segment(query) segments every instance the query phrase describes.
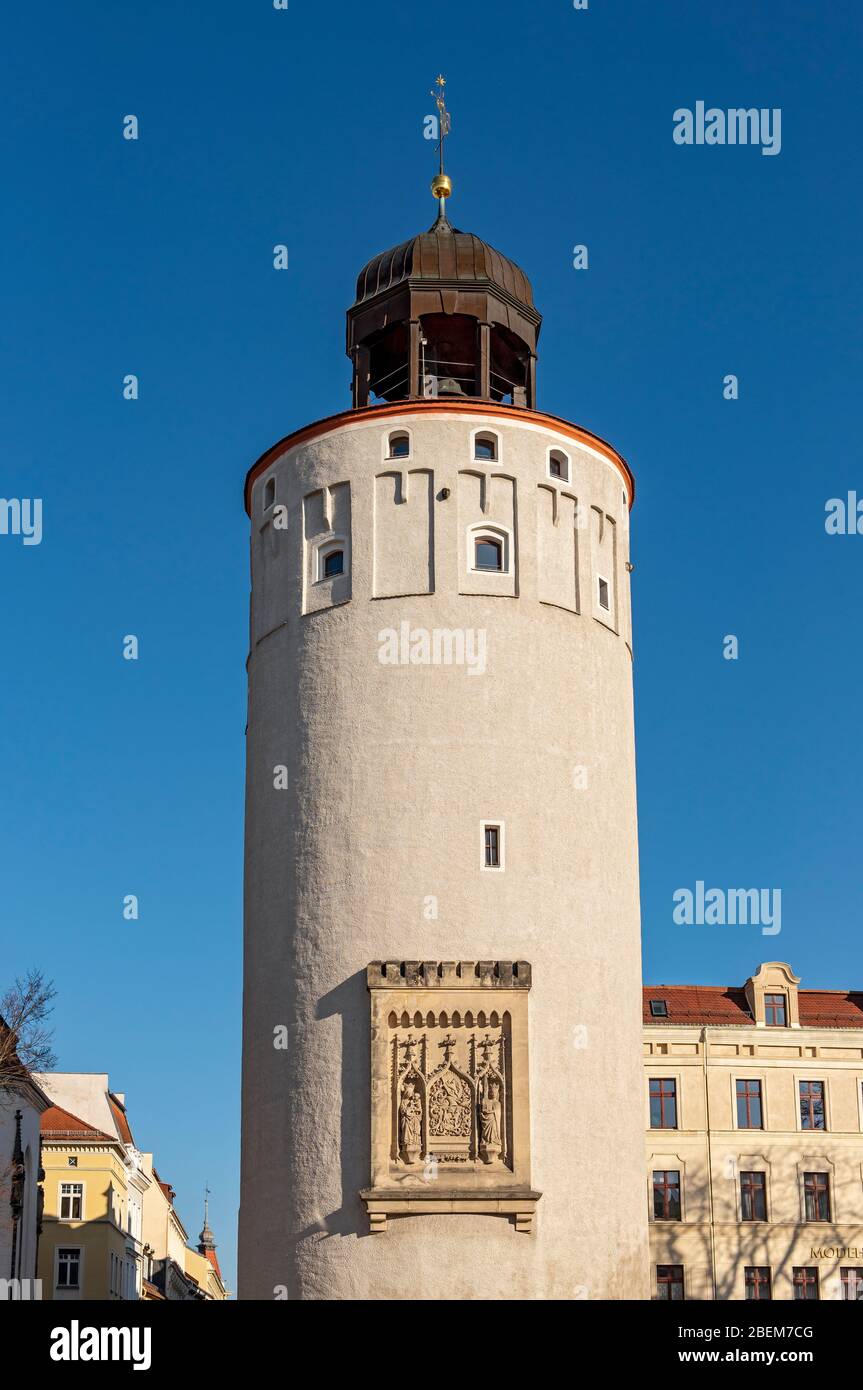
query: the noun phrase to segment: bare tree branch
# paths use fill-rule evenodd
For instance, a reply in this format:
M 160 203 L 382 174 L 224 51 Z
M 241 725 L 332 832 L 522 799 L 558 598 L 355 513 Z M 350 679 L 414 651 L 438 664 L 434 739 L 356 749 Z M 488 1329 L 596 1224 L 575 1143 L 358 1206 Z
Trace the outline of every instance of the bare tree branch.
M 52 1011 L 56 991 L 52 981 L 46 981 L 42 971 L 32 968 L 24 978 L 17 978 L 0 998 L 0 1087 L 27 1077 L 33 1072 L 48 1071 L 54 1067 L 56 1059 L 52 1046 L 53 1033 L 47 1021 Z

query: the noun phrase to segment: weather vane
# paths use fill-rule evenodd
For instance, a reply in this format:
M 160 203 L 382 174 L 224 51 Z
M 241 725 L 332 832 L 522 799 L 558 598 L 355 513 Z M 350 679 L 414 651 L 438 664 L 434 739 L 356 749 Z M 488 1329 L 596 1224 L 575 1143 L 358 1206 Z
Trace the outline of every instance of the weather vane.
M 451 117 L 446 108 L 444 91 L 446 80 L 443 75 L 438 75 L 435 81 L 436 90 L 431 92 L 438 110 L 439 138 L 438 142 L 439 164 L 439 172 L 432 181 L 431 188 L 434 195 L 439 199 L 441 216 L 445 216 L 445 200 L 453 190 L 451 180 L 444 172 L 444 141 L 451 128 Z

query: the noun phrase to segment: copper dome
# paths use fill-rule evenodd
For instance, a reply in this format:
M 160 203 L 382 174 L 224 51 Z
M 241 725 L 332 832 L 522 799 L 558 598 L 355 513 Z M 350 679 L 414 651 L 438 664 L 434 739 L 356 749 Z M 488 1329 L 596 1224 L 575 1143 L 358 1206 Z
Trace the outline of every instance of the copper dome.
M 363 267 L 357 279 L 356 304 L 360 304 L 403 282 L 432 282 L 490 284 L 521 305 L 534 309 L 532 290 L 528 278 L 519 266 L 475 235 L 453 228 L 445 218 L 439 218 L 430 229 L 376 256 Z

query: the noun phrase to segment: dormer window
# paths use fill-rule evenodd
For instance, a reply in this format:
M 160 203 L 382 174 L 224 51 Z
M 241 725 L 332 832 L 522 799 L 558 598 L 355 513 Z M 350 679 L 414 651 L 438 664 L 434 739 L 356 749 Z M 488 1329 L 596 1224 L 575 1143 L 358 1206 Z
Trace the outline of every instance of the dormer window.
M 651 999 L 649 1002 L 651 1016 L 657 1018 L 668 1018 L 668 1012 L 667 1001 L 660 999 Z
M 569 482 L 569 460 L 566 454 L 560 450 L 554 449 L 549 452 L 548 467 L 549 475 L 553 478 L 563 481 Z
M 498 455 L 498 444 L 497 437 L 492 434 L 477 434 L 474 441 L 474 459 L 478 461 L 491 462 L 497 461 Z
M 476 570 L 503 572 L 503 547 L 500 541 L 490 537 L 481 536 L 476 538 L 474 566 Z
M 775 1027 L 787 1027 L 787 1016 L 786 995 L 780 994 L 765 994 L 764 998 L 765 1008 L 765 1025 Z
M 389 444 L 388 457 L 392 459 L 407 458 L 410 456 L 410 437 L 408 433 L 404 432 L 396 432 L 389 436 Z

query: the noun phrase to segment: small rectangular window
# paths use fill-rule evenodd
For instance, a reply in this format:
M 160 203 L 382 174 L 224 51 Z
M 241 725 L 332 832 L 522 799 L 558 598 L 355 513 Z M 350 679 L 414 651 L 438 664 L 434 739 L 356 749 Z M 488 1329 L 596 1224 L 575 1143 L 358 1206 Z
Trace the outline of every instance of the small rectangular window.
M 841 1295 L 843 1300 L 850 1301 L 863 1301 L 863 1267 L 841 1267 Z
M 819 1281 L 817 1268 L 811 1267 L 793 1267 L 793 1291 L 794 1300 L 819 1300 Z
M 653 1017 L 668 1017 L 668 1009 L 666 1000 L 654 999 L 650 999 L 650 1012 Z
M 807 1171 L 804 1175 L 804 1191 L 805 1221 L 810 1222 L 829 1222 L 831 1218 L 829 1186 L 828 1174 Z
M 801 1128 L 807 1130 L 825 1130 L 824 1084 L 819 1081 L 803 1081 L 799 1082 Z
M 765 994 L 765 1021 L 767 1026 L 782 1027 L 787 1026 L 786 996 L 782 994 Z
M 679 1170 L 655 1170 L 653 1174 L 653 1197 L 654 1219 L 659 1220 L 681 1220 L 681 1190 Z
M 609 588 L 608 582 L 599 576 L 598 581 L 598 605 L 606 611 L 610 611 Z
M 264 511 L 275 503 L 275 496 L 276 480 L 274 475 L 266 480 L 264 494 Z
M 762 1172 L 741 1172 L 740 1177 L 741 1203 L 741 1221 L 766 1221 L 767 1217 L 766 1196 L 766 1175 Z
M 763 1116 L 761 1084 L 760 1080 L 737 1080 L 736 1085 L 737 1109 L 737 1126 L 741 1129 L 763 1129 Z
M 68 1166 L 73 1168 L 77 1168 L 78 1164 L 78 1159 L 77 1155 L 73 1155 L 68 1157 Z
M 649 1082 L 650 1114 L 650 1125 L 652 1129 L 677 1129 L 677 1107 L 676 1080 L 664 1078 L 660 1079 L 651 1078 Z
M 657 1265 L 657 1300 L 683 1301 L 685 1297 L 684 1288 L 684 1267 L 680 1265 Z
M 772 1289 L 771 1272 L 769 1267 L 745 1267 L 745 1297 L 747 1301 L 766 1301 L 772 1299 Z
M 82 1183 L 60 1183 L 60 1220 L 82 1220 L 83 1187 Z
M 58 1252 L 57 1281 L 57 1288 L 79 1288 L 80 1272 L 80 1248 L 60 1248 Z
M 486 825 L 484 829 L 484 864 L 486 868 L 500 868 L 501 864 L 500 847 L 500 826 Z

